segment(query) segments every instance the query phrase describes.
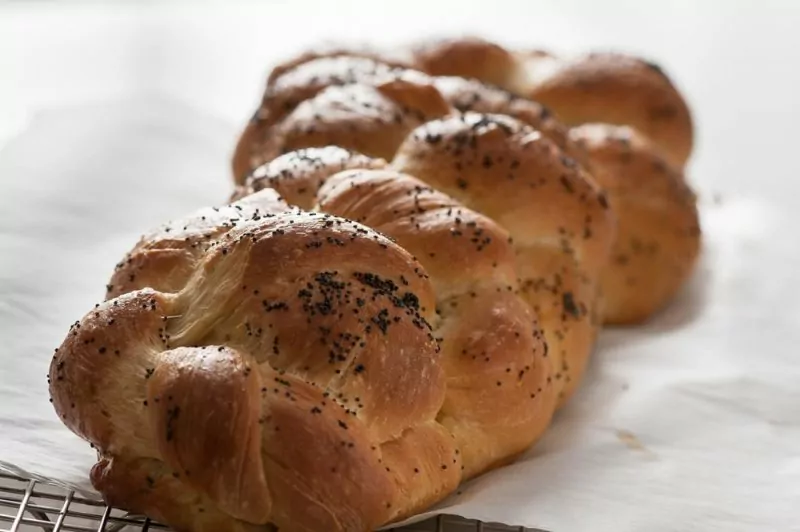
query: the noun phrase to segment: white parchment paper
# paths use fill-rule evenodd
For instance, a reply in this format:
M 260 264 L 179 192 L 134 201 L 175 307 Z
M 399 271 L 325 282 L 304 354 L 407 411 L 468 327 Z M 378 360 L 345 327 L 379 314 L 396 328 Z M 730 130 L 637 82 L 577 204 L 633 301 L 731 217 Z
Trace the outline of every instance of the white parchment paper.
M 668 47 L 663 29 L 652 37 L 671 65 L 704 65 L 683 75 L 698 112 L 701 135 L 692 179 L 701 191 L 705 250 L 697 275 L 674 305 L 647 325 L 632 330 L 604 330 L 583 388 L 539 445 L 513 465 L 488 474 L 468 484 L 438 510 L 474 518 L 559 531 L 800 531 L 800 228 L 797 147 L 791 136 L 800 113 L 789 97 L 800 93 L 796 77 L 771 81 L 773 90 L 755 106 L 719 89 L 755 85 L 749 74 L 770 69 L 771 62 L 750 63 L 747 54 L 728 52 L 689 31 L 683 37 L 695 47 L 684 52 Z M 13 93 L 20 105 L 0 104 L 0 408 L 0 466 L 89 489 L 85 475 L 95 459 L 92 450 L 61 425 L 48 402 L 46 375 L 52 351 L 63 339 L 69 325 L 100 300 L 114 264 L 145 229 L 203 206 L 222 203 L 229 193 L 228 158 L 238 129 L 255 99 L 262 71 L 253 67 L 228 86 L 219 72 L 232 72 L 227 60 L 253 48 L 235 41 L 247 26 L 255 36 L 253 17 L 227 18 L 154 19 L 101 17 L 86 31 L 95 41 L 68 45 L 105 65 L 102 76 L 72 56 L 59 56 L 93 82 L 80 84 L 61 71 L 65 96 L 42 92 L 48 78 L 27 62 L 12 63 L 11 80 L 32 90 Z M 161 62 L 139 62 L 127 52 L 142 28 L 161 39 Z M 23 17 L 30 43 L 62 28 L 58 19 Z M 590 45 L 591 32 L 568 38 L 559 33 L 564 45 Z M 735 70 L 705 70 L 702 52 Z M 735 46 L 744 29 L 732 35 L 718 33 L 723 44 Z M 59 66 L 49 50 L 42 61 L 57 71 Z M 227 27 L 227 39 L 214 35 L 213 27 Z M 132 74 L 117 59 L 138 65 Z M 197 89 L 198 80 L 220 89 Z M 626 23 L 613 27 L 625 36 Z M 514 37 L 525 38 L 517 23 Z M 247 102 L 231 98 L 249 93 Z M 594 27 L 578 16 L 582 28 Z M 172 75 L 173 69 L 196 78 Z M 800 47 L 782 47 L 784 55 Z M 220 112 L 230 101 L 233 112 Z

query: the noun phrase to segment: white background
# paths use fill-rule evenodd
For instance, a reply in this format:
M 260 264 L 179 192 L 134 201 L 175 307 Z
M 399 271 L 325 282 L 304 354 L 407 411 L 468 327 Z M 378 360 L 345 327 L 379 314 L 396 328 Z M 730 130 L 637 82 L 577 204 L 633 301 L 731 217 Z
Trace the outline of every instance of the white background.
M 800 251 L 800 133 L 800 1 L 627 1 L 556 0 L 403 2 L 330 0 L 247 3 L 107 2 L 0 2 L 0 461 L 12 462 L 30 472 L 79 482 L 92 455 L 60 426 L 47 405 L 44 378 L 52 349 L 59 344 L 69 325 L 98 301 L 114 263 L 144 229 L 199 206 L 223 202 L 229 192 L 228 160 L 237 132 L 254 109 L 270 64 L 328 38 L 394 42 L 433 34 L 476 33 L 509 44 L 570 52 L 591 49 L 615 49 L 641 54 L 660 63 L 686 94 L 694 113 L 698 139 L 688 177 L 700 192 L 707 243 L 704 261 L 692 285 L 673 308 L 644 328 L 604 333 L 585 388 L 557 422 L 547 439 L 523 463 L 480 480 L 449 508 L 471 516 L 564 531 L 709 530 L 797 530 L 800 519 Z
M 661 63 L 690 98 L 698 125 L 698 152 L 691 172 L 697 181 L 712 187 L 735 180 L 741 191 L 781 196 L 793 190 L 794 179 L 782 179 L 800 168 L 798 158 L 780 156 L 794 153 L 800 88 L 800 2 L 793 0 L 683 0 L 679 1 L 593 0 L 406 0 L 402 2 L 338 0 L 255 2 L 46 2 L 24 1 L 0 3 L 0 135 L 34 115 L 42 106 L 152 93 L 190 104 L 216 117 L 240 124 L 251 112 L 270 64 L 296 50 L 332 37 L 385 42 L 438 33 L 474 32 L 508 43 L 574 52 L 588 48 L 612 48 L 643 54 Z

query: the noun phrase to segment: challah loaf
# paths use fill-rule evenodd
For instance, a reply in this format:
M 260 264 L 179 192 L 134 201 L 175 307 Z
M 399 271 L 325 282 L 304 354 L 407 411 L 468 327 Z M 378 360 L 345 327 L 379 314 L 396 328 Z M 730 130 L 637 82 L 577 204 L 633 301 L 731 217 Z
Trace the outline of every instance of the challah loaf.
M 161 519 L 179 531 L 268 531 L 268 522 L 285 531 L 365 531 L 420 510 L 452 492 L 461 479 L 462 451 L 446 426 L 451 418 L 436 421 L 442 410 L 458 418 L 458 391 L 446 398 L 446 370 L 430 325 L 437 322 L 434 289 L 421 265 L 392 241 L 358 223 L 329 215 L 291 211 L 269 189 L 232 205 L 212 221 L 204 212 L 156 231 L 131 254 L 141 276 L 75 323 L 51 362 L 49 381 L 54 407 L 66 425 L 95 446 L 100 456 L 90 478 L 110 504 Z M 475 339 L 454 334 L 460 348 L 490 348 L 495 340 L 519 354 L 498 353 L 498 361 L 488 364 L 493 380 L 504 355 L 515 374 L 502 377 L 508 388 L 536 389 L 547 365 L 537 363 L 522 379 L 515 373 L 541 353 L 524 307 L 497 301 L 498 317 L 476 314 L 488 310 L 465 303 L 464 317 L 446 323 L 455 331 L 468 326 L 467 320 L 490 318 L 502 326 L 491 338 Z M 172 277 L 173 265 L 151 250 L 184 250 L 186 276 Z M 498 394 L 470 400 L 484 409 L 501 404 L 519 413 L 523 408 L 508 401 L 494 404 Z M 139 288 L 162 277 L 167 280 L 161 288 Z M 188 228 L 175 239 L 170 228 Z M 475 384 L 477 374 L 465 375 Z
M 695 199 L 680 170 L 691 152 L 691 117 L 681 97 L 662 71 L 637 59 L 608 54 L 563 61 L 543 52 L 513 52 L 479 39 L 457 39 L 410 47 L 394 53 L 336 48 L 310 52 L 274 68 L 259 109 L 241 135 L 232 161 L 237 187 L 229 205 L 201 211 L 145 235 L 115 269 L 104 302 L 73 325 L 50 365 L 51 400 L 64 423 L 99 451 L 90 479 L 109 503 L 165 521 L 177 531 L 367 531 L 418 512 L 452 493 L 459 483 L 514 459 L 542 435 L 557 408 L 573 393 L 584 372 L 600 323 L 636 323 L 662 307 L 688 278 L 699 252 L 700 238 Z

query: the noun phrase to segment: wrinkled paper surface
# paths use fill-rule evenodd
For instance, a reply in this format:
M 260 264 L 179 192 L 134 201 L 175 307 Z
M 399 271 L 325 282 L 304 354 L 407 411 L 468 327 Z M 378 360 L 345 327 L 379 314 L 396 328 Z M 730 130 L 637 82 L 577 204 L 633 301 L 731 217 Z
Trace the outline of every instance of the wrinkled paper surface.
M 472 518 L 557 531 L 725 530 L 797 530 L 800 507 L 800 299 L 799 199 L 790 195 L 743 192 L 752 179 L 778 179 L 765 169 L 763 175 L 717 177 L 717 194 L 700 194 L 705 248 L 696 276 L 674 304 L 645 327 L 604 330 L 581 392 L 558 416 L 544 439 L 516 463 L 471 481 L 436 510 Z M 85 477 L 95 458 L 92 449 L 62 426 L 48 402 L 46 376 L 53 348 L 59 345 L 71 324 L 100 301 L 113 267 L 144 230 L 204 206 L 224 203 L 230 191 L 228 159 L 240 123 L 220 119 L 181 99 L 142 94 L 40 109 L 31 115 L 18 115 L 0 141 L 0 465 L 14 471 L 91 490 Z M 713 149 L 702 154 L 703 159 L 734 157 Z

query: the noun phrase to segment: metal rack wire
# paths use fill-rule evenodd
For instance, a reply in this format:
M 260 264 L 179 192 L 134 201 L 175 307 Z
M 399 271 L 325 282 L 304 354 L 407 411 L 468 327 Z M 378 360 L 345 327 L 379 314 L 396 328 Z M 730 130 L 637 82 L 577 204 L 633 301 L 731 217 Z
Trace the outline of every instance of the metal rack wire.
M 0 532 L 131 532 L 170 531 L 167 527 L 143 517 L 132 515 L 107 506 L 100 500 L 85 497 L 72 491 L 38 481 L 0 472 Z M 440 516 L 433 519 L 406 527 L 395 529 L 392 532 L 538 532 L 531 529 L 479 522 L 451 516 Z

